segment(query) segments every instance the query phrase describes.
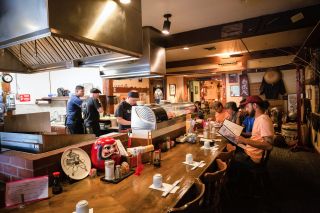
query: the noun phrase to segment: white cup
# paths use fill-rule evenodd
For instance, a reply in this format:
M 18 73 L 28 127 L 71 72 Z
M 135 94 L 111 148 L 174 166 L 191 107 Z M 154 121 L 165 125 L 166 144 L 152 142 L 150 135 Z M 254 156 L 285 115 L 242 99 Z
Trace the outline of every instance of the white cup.
M 188 164 L 192 164 L 193 162 L 193 157 L 191 153 L 187 153 L 189 154 L 186 154 L 186 163 Z
M 161 188 L 162 186 L 162 175 L 160 174 L 155 174 L 153 177 L 153 184 L 155 188 Z
M 204 141 L 204 148 L 209 149 L 210 147 L 210 141 Z
M 88 201 L 84 200 L 79 201 L 76 205 L 76 213 L 89 213 L 89 208 Z

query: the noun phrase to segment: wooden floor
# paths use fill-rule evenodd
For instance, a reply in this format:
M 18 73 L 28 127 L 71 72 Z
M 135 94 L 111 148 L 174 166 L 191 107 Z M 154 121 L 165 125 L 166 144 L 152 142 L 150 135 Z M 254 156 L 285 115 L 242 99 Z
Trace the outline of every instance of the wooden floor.
M 237 213 L 241 212 L 252 213 L 302 213 L 320 213 L 320 156 L 318 153 L 306 152 L 292 152 L 285 148 L 279 148 L 275 147 L 272 151 L 268 167 L 271 181 L 271 185 L 268 190 L 269 194 L 264 196 L 259 196 L 253 197 L 247 195 L 246 187 L 242 186 L 238 187 L 238 191 L 232 193 L 229 199 L 223 198 L 222 213 Z

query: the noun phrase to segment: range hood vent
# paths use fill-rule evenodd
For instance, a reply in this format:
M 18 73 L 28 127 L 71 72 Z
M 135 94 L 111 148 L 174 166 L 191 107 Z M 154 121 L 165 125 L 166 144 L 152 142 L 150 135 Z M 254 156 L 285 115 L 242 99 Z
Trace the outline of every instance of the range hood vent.
M 138 78 L 145 77 L 150 78 L 163 77 L 166 73 L 166 67 L 165 48 L 162 47 L 163 39 L 161 32 L 157 30 L 152 27 L 147 26 L 142 28 L 143 34 L 143 54 L 141 58 L 137 60 L 117 63 L 106 65 L 101 68 L 100 72 L 100 76 L 103 78 L 113 79 L 134 78 Z
M 74 67 L 92 66 L 97 67 L 102 66 L 115 61 L 121 61 L 134 60 L 142 56 L 142 31 L 141 8 L 141 0 L 135 0 L 128 6 L 124 6 L 116 1 L 108 0 L 101 0 L 97 1 L 87 0 L 23 0 L 1 0 L 0 5 L 0 29 L 7 29 L 0 32 L 0 71 L 9 72 L 33 72 Z

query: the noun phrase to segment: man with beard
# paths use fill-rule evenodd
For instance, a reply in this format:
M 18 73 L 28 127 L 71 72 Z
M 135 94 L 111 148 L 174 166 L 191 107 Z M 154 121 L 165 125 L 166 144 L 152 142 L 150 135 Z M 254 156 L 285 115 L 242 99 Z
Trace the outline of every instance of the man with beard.
M 252 136 L 249 138 L 245 138 L 241 136 L 236 137 L 236 142 L 241 143 L 246 145 L 244 150 L 237 150 L 235 158 L 236 164 L 242 167 L 250 168 L 261 161 L 265 150 L 272 150 L 273 144 L 274 130 L 272 121 L 269 116 L 264 113 L 268 109 L 269 105 L 268 101 L 264 101 L 258 96 L 249 96 L 244 104 L 246 107 L 246 109 L 250 116 L 255 118 L 252 131 Z
M 246 106 L 244 104 L 246 101 L 246 99 L 242 99 L 244 100 L 240 101 L 240 117 L 239 115 L 236 123 L 239 125 L 242 125 L 244 128 L 244 130 L 241 135 L 247 138 L 250 137 L 251 137 L 252 130 L 255 118 L 254 119 L 254 115 L 252 116 L 250 116 L 246 110 Z

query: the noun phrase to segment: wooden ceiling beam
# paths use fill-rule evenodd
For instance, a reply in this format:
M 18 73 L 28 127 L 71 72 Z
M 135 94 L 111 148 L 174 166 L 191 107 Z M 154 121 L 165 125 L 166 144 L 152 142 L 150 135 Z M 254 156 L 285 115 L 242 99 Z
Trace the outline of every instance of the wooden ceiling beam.
M 283 56 L 294 55 L 299 49 L 299 47 L 283 47 L 285 48 L 280 48 L 264 50 L 247 53 L 244 53 L 243 56 L 239 57 L 239 60 L 245 62 L 248 60 L 254 59 L 265 58 Z M 166 67 L 167 69 L 180 67 L 197 66 L 209 64 L 217 64 L 221 63 L 221 58 L 217 56 L 213 56 L 215 57 L 207 57 L 203 58 L 193 59 L 178 61 L 166 62 Z
M 311 6 L 287 11 L 238 21 L 230 23 L 222 24 L 175 34 L 165 37 L 163 41 L 164 46 L 169 49 L 177 48 L 187 46 L 193 46 L 197 45 L 217 42 L 221 41 L 237 39 L 285 31 L 309 27 L 315 26 L 320 19 L 320 4 Z M 299 13 L 303 13 L 303 19 L 295 22 L 291 22 L 291 17 Z

